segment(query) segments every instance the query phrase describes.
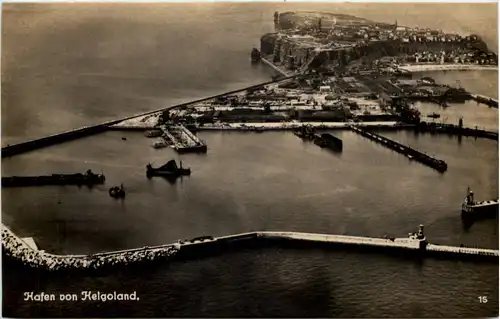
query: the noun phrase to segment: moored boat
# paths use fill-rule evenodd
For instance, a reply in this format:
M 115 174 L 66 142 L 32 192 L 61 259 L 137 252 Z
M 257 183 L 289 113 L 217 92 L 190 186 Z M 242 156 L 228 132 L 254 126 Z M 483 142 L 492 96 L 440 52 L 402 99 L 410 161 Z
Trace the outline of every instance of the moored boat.
M 180 166 L 178 167 L 175 160 L 170 160 L 164 165 L 158 168 L 153 168 L 151 164 L 148 164 L 146 167 L 147 171 L 146 172 L 148 177 L 156 176 L 175 177 L 183 176 L 192 174 L 190 168 L 182 168 L 182 161 L 180 161 Z
M 333 135 L 328 133 L 323 133 L 325 134 L 321 134 L 321 139 L 322 139 L 325 146 L 333 150 L 338 151 L 342 151 L 343 147 L 343 143 L 342 140 L 337 137 Z
M 433 112 L 435 113 L 428 114 L 427 117 L 432 118 L 440 118 L 440 114 Z
M 109 195 L 114 198 L 124 198 L 125 196 L 125 191 L 122 183 L 120 186 L 120 187 L 115 186 L 110 188 L 109 191 Z
M 261 57 L 261 55 L 258 49 L 254 48 L 253 48 L 251 52 L 251 59 L 252 63 L 255 63 L 260 61 Z

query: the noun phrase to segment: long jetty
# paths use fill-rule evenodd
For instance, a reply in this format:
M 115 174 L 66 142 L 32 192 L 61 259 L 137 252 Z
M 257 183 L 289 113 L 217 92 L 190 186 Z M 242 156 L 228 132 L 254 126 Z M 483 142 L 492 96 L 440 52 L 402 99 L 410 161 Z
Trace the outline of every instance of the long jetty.
M 4 254 L 12 260 L 25 266 L 49 271 L 98 269 L 158 260 L 174 260 L 178 258 L 195 258 L 218 252 L 231 251 L 238 247 L 247 246 L 257 247 L 268 246 L 274 243 L 282 244 L 288 242 L 294 247 L 306 245 L 310 247 L 319 246 L 337 248 L 348 248 L 356 250 L 395 252 L 399 255 L 406 253 L 421 258 L 426 256 L 465 259 L 472 257 L 480 260 L 498 262 L 499 250 L 465 247 L 429 244 L 423 232 L 423 225 L 420 225 L 417 233 L 410 233 L 407 238 L 377 238 L 354 236 L 294 232 L 265 231 L 244 233 L 219 237 L 203 236 L 188 240 L 180 240 L 173 244 L 155 246 L 86 255 L 59 255 L 51 254 L 38 249 L 33 239 L 29 242 L 16 236 L 13 232 L 2 224 L 2 244 Z
M 176 151 L 180 153 L 196 152 L 207 153 L 207 146 L 205 142 L 201 140 L 184 126 L 179 124 L 177 125 L 162 125 L 161 128 L 164 133 L 164 137 L 169 139 L 173 147 Z
M 131 116 L 94 125 L 86 126 L 79 128 L 28 141 L 2 147 L 1 154 L 2 158 L 9 157 L 45 147 L 54 145 L 107 131 L 111 126 L 127 120 L 142 116 L 145 116 L 166 110 L 170 110 L 184 107 L 193 104 L 202 102 L 226 95 L 238 93 L 247 90 L 260 87 L 269 84 L 282 82 L 299 76 L 295 74 L 287 77 L 258 84 L 252 85 L 247 87 L 213 95 L 196 100 L 183 103 L 155 110 L 133 115 Z
M 440 172 L 443 172 L 447 170 L 447 165 L 445 161 L 439 160 L 409 147 L 387 138 L 372 132 L 369 132 L 358 127 L 351 125 L 350 128 L 355 132 L 361 135 L 386 147 L 406 156 L 410 159 L 418 161 L 423 164 L 435 169 Z
M 481 103 L 487 105 L 491 107 L 498 108 L 498 100 L 490 97 L 479 94 L 471 94 L 470 97 L 478 103 Z

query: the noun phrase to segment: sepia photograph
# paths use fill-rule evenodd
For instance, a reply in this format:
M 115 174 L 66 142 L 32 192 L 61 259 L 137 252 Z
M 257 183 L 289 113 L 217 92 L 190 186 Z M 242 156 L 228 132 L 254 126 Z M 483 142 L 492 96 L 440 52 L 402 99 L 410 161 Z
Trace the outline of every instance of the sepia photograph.
M 1 4 L 1 126 L 2 318 L 491 318 L 499 316 L 499 227 L 498 2 L 318 2 L 279 1 L 131 2 L 5 2 Z

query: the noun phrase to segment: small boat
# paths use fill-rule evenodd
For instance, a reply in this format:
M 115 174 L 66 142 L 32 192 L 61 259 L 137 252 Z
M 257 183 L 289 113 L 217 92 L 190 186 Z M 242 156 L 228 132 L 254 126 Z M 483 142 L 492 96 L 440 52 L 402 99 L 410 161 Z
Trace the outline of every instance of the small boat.
M 161 135 L 164 133 L 160 130 L 151 130 L 153 131 L 149 131 L 145 133 L 145 136 L 150 138 L 162 136 Z
M 320 146 L 323 145 L 335 151 L 342 151 L 343 149 L 343 141 L 339 138 L 333 135 L 328 133 L 325 133 L 320 136 L 322 140 L 322 142 Z
M 440 118 L 440 114 L 433 112 L 435 113 L 428 114 L 427 117 L 432 118 Z
M 254 48 L 253 48 L 251 52 L 251 59 L 252 63 L 255 63 L 260 61 L 261 57 L 261 55 L 258 49 Z
M 125 191 L 122 183 L 120 186 L 120 187 L 115 186 L 110 188 L 109 191 L 109 195 L 114 198 L 124 198 L 125 196 Z
M 182 168 L 182 161 L 180 161 L 180 167 L 178 167 L 175 160 L 170 160 L 164 165 L 158 168 L 153 168 L 151 164 L 148 164 L 146 167 L 147 171 L 146 172 L 148 178 L 153 176 L 176 177 L 183 176 L 192 174 L 190 168 Z
M 155 142 L 152 146 L 156 149 L 163 148 L 168 146 L 168 143 L 164 141 L 159 141 Z
M 313 140 L 314 138 L 314 130 L 312 127 L 306 126 L 301 126 L 301 127 L 295 130 L 294 133 L 294 134 L 300 138 L 305 139 Z
M 123 140 L 127 140 L 127 138 L 125 137 L 120 138 Z

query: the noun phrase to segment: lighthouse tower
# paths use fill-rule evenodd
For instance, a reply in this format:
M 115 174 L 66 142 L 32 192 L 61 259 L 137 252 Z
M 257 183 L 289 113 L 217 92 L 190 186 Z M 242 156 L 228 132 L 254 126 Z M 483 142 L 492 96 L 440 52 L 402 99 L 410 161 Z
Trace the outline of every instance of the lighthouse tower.
M 423 250 L 425 250 L 427 244 L 426 237 L 424 233 L 424 225 L 420 224 L 418 228 L 418 230 L 416 234 L 416 239 L 419 240 L 419 248 Z

